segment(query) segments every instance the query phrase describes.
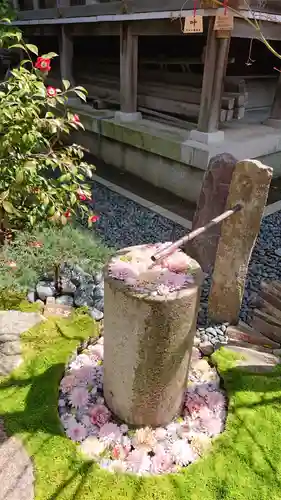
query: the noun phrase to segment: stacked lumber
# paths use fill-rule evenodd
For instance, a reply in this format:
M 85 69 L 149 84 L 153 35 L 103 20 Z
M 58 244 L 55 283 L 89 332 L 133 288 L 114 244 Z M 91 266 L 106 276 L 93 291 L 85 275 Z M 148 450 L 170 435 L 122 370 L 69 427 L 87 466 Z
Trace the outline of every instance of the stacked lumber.
M 161 81 L 145 78 L 139 75 L 138 92 L 138 107 L 140 110 L 157 112 L 163 114 L 172 115 L 193 121 L 197 121 L 199 115 L 201 94 L 201 89 L 200 85 L 184 84 L 167 84 Z M 118 106 L 120 102 L 120 81 L 118 76 L 113 74 L 97 72 L 93 76 L 84 71 L 80 71 L 76 76 L 76 80 L 87 89 L 89 98 L 95 100 L 99 99 L 107 105 L 111 104 Z M 233 86 L 225 84 L 227 90 L 223 93 L 221 104 L 220 121 L 224 122 L 242 118 L 244 115 L 247 96 L 244 89 L 239 91 L 239 85 L 236 86 L 237 90 L 233 90 Z M 188 75 L 197 77 L 201 75 Z
M 188 122 L 197 122 L 199 114 L 202 83 L 202 67 L 199 74 L 191 72 L 190 68 L 199 68 L 203 61 L 199 58 L 192 58 L 166 57 L 159 55 L 158 59 L 140 56 L 138 74 L 138 109 L 144 113 L 163 120 L 171 121 L 180 126 L 187 126 Z M 273 101 L 278 75 L 255 75 L 229 76 L 225 78 L 224 90 L 221 102 L 220 122 L 226 122 L 243 118 L 246 112 L 269 109 Z M 106 106 L 119 107 L 120 99 L 120 80 L 119 76 L 120 68 L 118 58 L 106 58 L 100 57 L 96 59 L 93 65 L 89 66 L 89 60 L 82 57 L 75 61 L 75 80 L 88 90 L 90 98 L 101 107 Z M 229 60 L 230 64 L 234 60 Z
M 254 311 L 252 322 L 252 326 L 261 333 L 273 341 L 281 344 L 281 281 L 274 281 L 270 283 L 261 282 L 261 289 L 258 296 L 256 309 Z

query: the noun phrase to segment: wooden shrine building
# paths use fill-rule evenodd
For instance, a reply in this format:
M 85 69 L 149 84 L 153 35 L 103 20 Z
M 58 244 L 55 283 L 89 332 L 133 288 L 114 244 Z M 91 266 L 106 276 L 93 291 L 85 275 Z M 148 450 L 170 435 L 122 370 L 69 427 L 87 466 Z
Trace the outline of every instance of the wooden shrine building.
M 238 159 L 259 158 L 273 167 L 275 176 L 281 176 L 281 79 L 279 71 L 281 60 L 260 41 L 262 35 L 281 56 L 281 0 L 229 0 L 226 6 L 218 6 L 218 2 L 189 0 L 13 0 L 17 15 L 15 23 L 23 29 L 29 42 L 38 44 L 41 54 L 53 50 L 61 56 L 55 63 L 49 82 L 58 84 L 61 77 L 88 89 L 88 105 L 73 101 L 72 106 L 79 114 L 86 127 L 86 133 L 77 136 L 93 153 L 117 168 L 131 172 L 157 186 L 163 187 L 180 196 L 193 202 L 197 200 L 203 175 L 211 156 L 220 152 L 230 152 Z M 195 31 L 189 30 L 192 24 L 197 27 Z

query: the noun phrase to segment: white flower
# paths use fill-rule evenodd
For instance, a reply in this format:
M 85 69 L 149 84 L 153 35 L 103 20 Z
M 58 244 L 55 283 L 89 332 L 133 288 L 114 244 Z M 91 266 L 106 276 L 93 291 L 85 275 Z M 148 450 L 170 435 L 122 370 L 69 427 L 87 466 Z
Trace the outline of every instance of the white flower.
M 151 465 L 151 460 L 150 458 L 145 451 L 141 450 L 133 450 L 128 456 L 127 458 L 128 470 L 135 473 L 139 475 L 149 472 Z
M 195 460 L 195 457 L 193 452 L 191 448 L 188 443 L 182 440 L 177 440 L 172 444 L 171 449 L 171 455 L 173 459 L 174 462 L 178 465 L 183 466 L 187 465 Z
M 93 436 L 91 436 L 86 438 L 83 442 L 80 447 L 81 452 L 88 457 L 92 459 L 96 459 L 98 457 L 104 452 L 106 447 L 104 443 L 97 438 Z
M 156 444 L 156 440 L 153 432 L 151 428 L 147 427 L 145 428 L 141 428 L 136 430 L 135 434 L 132 440 L 133 447 L 139 450 L 142 450 L 146 452 L 150 452 Z
M 167 436 L 167 432 L 165 428 L 162 428 L 160 427 L 155 430 L 155 439 L 156 437 L 157 441 L 161 441 L 165 440 L 166 436 Z

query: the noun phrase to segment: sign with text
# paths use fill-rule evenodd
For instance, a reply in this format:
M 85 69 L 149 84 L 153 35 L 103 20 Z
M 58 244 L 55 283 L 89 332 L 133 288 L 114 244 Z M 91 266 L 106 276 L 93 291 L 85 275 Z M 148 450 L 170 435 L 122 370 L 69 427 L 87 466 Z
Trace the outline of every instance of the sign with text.
M 184 29 L 184 33 L 203 33 L 203 17 L 199 15 L 190 15 L 192 16 L 188 16 L 185 18 Z
M 233 15 L 229 13 L 224 13 L 216 15 L 215 20 L 214 30 L 219 31 L 229 31 L 233 30 L 234 24 Z
M 67 318 L 71 315 L 73 310 L 72 307 L 66 305 L 60 304 L 47 304 L 44 309 L 44 316 L 47 317 L 57 316 Z

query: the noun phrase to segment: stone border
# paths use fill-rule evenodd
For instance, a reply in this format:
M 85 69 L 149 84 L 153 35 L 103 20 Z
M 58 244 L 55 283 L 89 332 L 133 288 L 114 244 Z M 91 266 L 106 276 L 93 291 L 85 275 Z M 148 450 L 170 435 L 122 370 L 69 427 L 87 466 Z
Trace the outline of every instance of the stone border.
M 153 203 L 153 202 L 139 196 L 122 187 L 95 174 L 94 174 L 92 178 L 104 186 L 120 195 L 125 197 L 154 212 L 161 216 L 166 218 L 177 224 L 178 224 L 187 229 L 191 230 L 193 222 L 163 207 Z M 265 207 L 262 219 L 281 210 L 281 200 Z

